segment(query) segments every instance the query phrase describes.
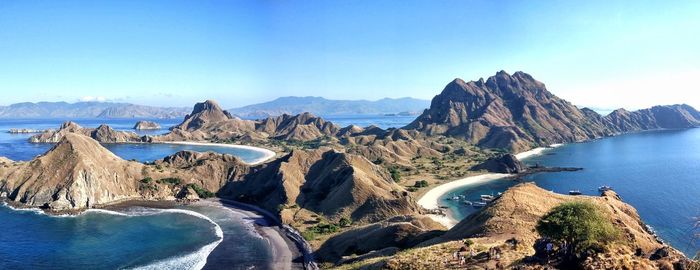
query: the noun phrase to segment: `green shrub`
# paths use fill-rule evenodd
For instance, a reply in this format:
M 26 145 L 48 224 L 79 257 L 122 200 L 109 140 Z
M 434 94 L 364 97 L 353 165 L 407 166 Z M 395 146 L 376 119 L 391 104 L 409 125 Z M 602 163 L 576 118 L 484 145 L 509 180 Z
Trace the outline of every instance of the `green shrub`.
M 401 181 L 401 176 L 399 172 L 396 168 L 391 168 L 390 171 L 391 176 L 394 181 L 398 183 L 399 182 Z
M 416 181 L 414 185 L 414 187 L 419 188 L 428 187 L 429 185 L 429 183 L 425 180 L 419 180 L 421 181 Z
M 197 193 L 198 197 L 202 198 L 203 199 L 210 198 L 215 196 L 215 193 L 212 192 L 196 184 L 193 183 L 191 184 L 186 185 L 191 188 Z
M 563 251 L 565 255 L 564 259 L 570 261 L 581 258 L 585 258 L 587 254 L 597 252 L 604 248 L 606 244 L 615 241 L 619 238 L 620 232 L 606 216 L 604 212 L 595 205 L 589 202 L 566 202 L 554 208 L 539 221 L 536 228 L 540 235 L 558 242 L 567 244 L 567 250 Z
M 308 230 L 307 231 L 301 232 L 301 234 L 304 239 L 308 241 L 311 241 L 315 239 L 316 238 L 316 234 L 312 231 Z
M 140 182 L 145 184 L 149 184 L 153 182 L 153 179 L 151 177 L 148 177 L 141 179 Z
M 345 217 L 344 217 L 340 219 L 338 225 L 342 227 L 346 227 L 351 225 L 352 221 L 349 219 Z
M 163 183 L 173 185 L 180 185 L 182 182 L 183 181 L 179 178 L 170 177 L 168 178 L 163 178 L 157 181 L 159 183 Z
M 338 225 L 332 224 L 324 223 L 320 223 L 308 229 L 308 230 L 313 232 L 317 234 L 329 234 L 337 232 L 339 229 Z

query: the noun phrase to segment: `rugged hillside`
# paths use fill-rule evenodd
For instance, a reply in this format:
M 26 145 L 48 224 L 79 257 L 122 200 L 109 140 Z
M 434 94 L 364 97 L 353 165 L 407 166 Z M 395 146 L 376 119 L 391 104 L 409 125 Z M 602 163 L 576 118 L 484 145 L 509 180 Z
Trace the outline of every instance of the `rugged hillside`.
M 256 123 L 256 131 L 269 134 L 271 138 L 282 140 L 286 140 L 307 141 L 317 139 L 326 136 L 335 136 L 338 132 L 340 128 L 330 122 L 328 122 L 307 112 L 296 115 L 290 115 L 284 114 L 280 116 L 267 118 Z
M 178 118 L 184 116 L 187 112 L 187 108 L 167 107 L 156 107 L 139 105 L 124 103 L 100 102 L 79 102 L 75 103 L 57 102 L 42 102 L 34 103 L 26 102 L 24 103 L 18 103 L 7 106 L 0 106 L 0 118 Z
M 95 205 L 126 199 L 131 199 L 139 197 L 137 191 L 138 179 L 141 179 L 143 165 L 136 162 L 124 161 L 100 145 L 97 141 L 82 135 L 67 132 L 52 149 L 32 161 L 23 163 L 14 163 L 10 166 L 0 167 L 0 175 L 4 180 L 1 190 L 8 194 L 9 199 L 31 206 L 42 207 L 58 210 L 89 208 Z
M 302 209 L 321 214 L 331 220 L 336 221 L 344 217 L 358 222 L 372 222 L 398 215 L 419 213 L 419 208 L 402 187 L 394 183 L 386 170 L 360 156 L 336 152 L 332 150 L 320 150 L 308 151 L 297 150 L 279 159 L 256 168 L 249 174 L 229 183 L 221 192 L 222 196 L 231 197 L 241 201 L 252 203 L 276 212 L 282 211 L 281 215 L 286 223 L 293 223 L 296 209 L 289 206 L 297 206 Z
M 234 156 L 211 153 L 180 152 L 148 165 L 137 162 L 122 160 L 91 138 L 77 133 L 68 132 L 62 136 L 59 142 L 48 152 L 28 162 L 14 162 L 3 158 L 0 162 L 4 163 L 0 170 L 0 193 L 12 201 L 26 205 L 60 211 L 89 208 L 128 199 L 165 200 L 173 200 L 185 191 L 193 188 L 192 183 L 201 191 L 215 192 L 225 185 L 228 179 L 248 172 L 248 166 Z
M 502 148 L 514 152 L 524 151 L 534 147 L 560 143 L 583 141 L 626 132 L 664 128 L 686 128 L 700 125 L 700 113 L 688 105 L 660 106 L 631 113 L 623 110 L 618 110 L 608 116 L 603 117 L 588 109 L 580 109 L 568 102 L 555 96 L 546 89 L 545 85 L 526 73 L 520 72 L 510 75 L 502 71 L 484 81 L 484 80 L 466 82 L 460 79 L 456 79 L 447 85 L 442 92 L 433 99 L 430 108 L 405 128 L 418 130 L 428 135 L 444 135 L 461 138 L 485 148 Z
M 502 70 L 494 76 L 484 80 L 466 82 L 460 79 L 456 79 L 447 85 L 443 91 L 432 100 L 431 107 L 405 128 L 418 130 L 430 135 L 442 134 L 466 139 L 482 147 L 508 149 L 515 152 L 529 149 L 538 145 L 546 145 L 556 143 L 581 141 L 614 134 L 603 123 L 590 118 L 574 105 L 551 94 L 541 82 L 522 72 L 517 72 L 511 76 Z
M 655 106 L 651 108 L 632 112 L 622 109 L 616 110 L 604 117 L 610 128 L 621 133 L 659 129 L 679 129 L 696 127 L 700 126 L 700 113 L 691 106 L 683 104 L 684 105 Z
M 373 257 L 392 255 L 400 250 L 410 248 L 424 241 L 438 236 L 443 233 L 445 229 L 443 226 L 426 216 L 412 215 L 414 216 L 397 216 L 386 220 L 352 229 L 332 237 L 323 243 L 315 253 L 316 258 L 324 262 L 329 262 L 337 264 L 349 263 L 366 259 Z
M 101 125 L 97 128 L 84 128 L 77 124 L 78 123 L 68 121 L 62 124 L 62 126 L 57 130 L 52 130 L 39 134 L 31 136 L 28 140 L 33 143 L 56 143 L 62 140 L 65 135 L 71 133 L 76 133 L 90 137 L 101 143 L 112 143 L 135 142 L 139 142 L 143 140 L 134 132 L 117 131 L 106 125 Z
M 459 268 L 457 263 L 444 260 L 464 247 L 461 240 L 470 239 L 476 252 L 475 259 L 467 265 L 475 269 L 496 269 L 498 265 L 512 267 L 518 269 L 543 269 L 541 265 L 534 263 L 536 241 L 540 238 L 535 229 L 537 222 L 554 207 L 564 202 L 581 200 L 591 202 L 600 207 L 615 226 L 621 230 L 623 239 L 608 246 L 606 251 L 587 260 L 582 265 L 582 269 L 657 269 L 663 266 L 686 263 L 687 259 L 683 254 L 661 243 L 648 231 L 634 208 L 623 202 L 612 190 L 599 197 L 561 195 L 544 190 L 531 183 L 518 185 L 506 191 L 501 197 L 482 210 L 466 218 L 443 235 L 420 244 L 421 248 L 405 251 L 393 256 L 388 256 L 353 265 L 347 268 L 378 269 L 446 269 Z M 492 247 L 501 250 L 499 260 L 486 255 Z
M 375 101 L 359 100 L 332 100 L 319 97 L 281 97 L 271 101 L 228 110 L 233 114 L 242 117 L 252 119 L 260 119 L 284 115 L 284 114 L 293 115 L 299 114 L 307 112 L 317 115 L 327 116 L 338 115 L 373 115 L 405 113 L 418 113 L 428 107 L 430 103 L 428 100 L 415 99 L 411 98 L 400 98 L 396 99 L 386 98 Z

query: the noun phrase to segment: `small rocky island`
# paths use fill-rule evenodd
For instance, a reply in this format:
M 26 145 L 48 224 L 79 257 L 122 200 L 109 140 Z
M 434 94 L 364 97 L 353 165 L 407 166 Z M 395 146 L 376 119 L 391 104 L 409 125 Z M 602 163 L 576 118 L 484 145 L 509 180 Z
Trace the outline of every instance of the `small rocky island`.
M 133 128 L 133 129 L 138 130 L 160 130 L 161 128 L 161 126 L 157 123 L 150 121 L 140 120 L 142 121 L 138 121 Z

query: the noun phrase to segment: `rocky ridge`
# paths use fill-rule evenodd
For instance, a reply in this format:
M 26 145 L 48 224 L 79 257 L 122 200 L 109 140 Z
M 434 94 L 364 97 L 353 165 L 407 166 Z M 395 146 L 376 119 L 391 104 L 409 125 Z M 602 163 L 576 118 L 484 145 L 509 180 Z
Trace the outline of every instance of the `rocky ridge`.
M 499 148 L 514 152 L 521 152 L 535 147 L 561 143 L 579 142 L 628 132 L 668 128 L 681 128 L 696 127 L 700 125 L 700 113 L 688 105 L 659 106 L 634 112 L 619 110 L 604 117 L 589 109 L 580 109 L 568 102 L 555 96 L 546 89 L 545 85 L 526 73 L 517 72 L 512 75 L 500 70 L 495 76 L 482 80 L 466 82 L 460 79 L 456 79 L 447 85 L 441 93 L 433 98 L 430 108 L 405 128 L 418 130 L 428 135 L 444 135 L 464 139 L 485 148 Z

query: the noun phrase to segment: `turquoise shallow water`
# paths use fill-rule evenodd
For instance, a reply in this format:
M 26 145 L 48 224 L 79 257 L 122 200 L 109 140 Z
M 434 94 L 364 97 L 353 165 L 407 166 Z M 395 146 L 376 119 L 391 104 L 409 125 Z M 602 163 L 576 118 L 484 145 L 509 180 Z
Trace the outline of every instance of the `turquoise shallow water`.
M 693 255 L 700 250 L 700 243 L 694 240 L 694 235 L 700 231 L 694 229 L 696 217 L 700 216 L 700 139 L 700 129 L 646 132 L 631 134 L 584 143 L 571 144 L 549 150 L 543 155 L 524 160 L 531 165 L 538 163 L 546 166 L 583 167 L 584 170 L 576 172 L 544 173 L 527 176 L 526 180 L 536 182 L 540 187 L 560 193 L 568 193 L 569 190 L 578 189 L 587 195 L 598 195 L 598 186 L 609 185 L 628 203 L 635 207 L 644 221 L 655 229 L 662 239 L 689 255 Z M 505 180 L 497 180 L 487 183 L 461 188 L 442 197 L 441 204 L 450 206 L 459 219 L 477 211 L 472 207 L 458 204 L 444 199 L 451 194 L 465 194 L 471 200 L 478 200 L 480 194 L 490 194 L 504 191 L 516 183 Z

